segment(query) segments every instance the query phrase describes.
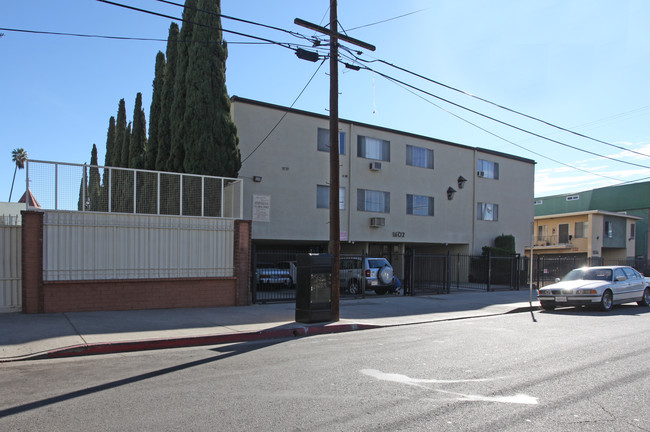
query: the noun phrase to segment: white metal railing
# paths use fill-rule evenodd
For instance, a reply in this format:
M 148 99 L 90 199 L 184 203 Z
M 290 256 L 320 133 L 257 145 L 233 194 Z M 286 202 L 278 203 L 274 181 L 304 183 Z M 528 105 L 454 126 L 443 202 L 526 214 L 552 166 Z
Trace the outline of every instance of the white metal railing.
M 160 215 L 214 217 L 238 219 L 243 218 L 243 183 L 241 179 L 102 166 L 34 160 L 27 160 L 26 165 L 26 187 L 36 200 L 32 205 L 42 209 L 76 211 Z M 30 208 L 29 195 L 25 205 Z

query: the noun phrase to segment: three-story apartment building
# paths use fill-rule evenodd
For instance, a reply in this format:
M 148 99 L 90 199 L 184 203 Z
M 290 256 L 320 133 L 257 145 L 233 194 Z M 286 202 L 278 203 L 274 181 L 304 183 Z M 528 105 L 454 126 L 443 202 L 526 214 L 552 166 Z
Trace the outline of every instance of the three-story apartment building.
M 339 193 L 341 253 L 358 253 L 363 250 L 374 255 L 387 251 L 403 252 L 408 248 L 427 253 L 479 254 L 484 246 L 492 245 L 494 238 L 502 234 L 514 234 L 518 253 L 522 253 L 529 242 L 533 211 L 534 160 L 342 119 L 339 123 L 340 187 Z M 253 220 L 252 239 L 258 247 L 298 246 L 326 249 L 329 236 L 329 142 L 328 117 L 321 115 L 241 98 L 232 97 L 232 115 L 237 126 L 243 163 L 239 175 L 245 180 L 244 217 Z

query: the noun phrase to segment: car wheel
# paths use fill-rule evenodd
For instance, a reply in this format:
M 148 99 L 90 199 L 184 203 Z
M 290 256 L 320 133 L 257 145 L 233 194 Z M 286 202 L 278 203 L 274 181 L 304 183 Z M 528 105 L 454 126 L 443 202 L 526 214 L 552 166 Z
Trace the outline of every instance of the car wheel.
M 552 311 L 555 309 L 555 305 L 551 303 L 547 302 L 540 302 L 541 308 L 546 311 Z
M 380 281 L 384 284 L 387 285 L 393 282 L 393 270 L 392 268 L 388 266 L 384 266 L 378 271 L 377 276 Z
M 646 287 L 643 294 L 642 300 L 637 302 L 638 305 L 641 306 L 650 306 L 650 288 Z
M 387 289 L 385 288 L 375 288 L 375 293 L 378 295 L 385 295 L 387 291 Z
M 361 290 L 361 287 L 358 280 L 354 279 L 352 279 L 349 284 L 349 292 L 351 295 L 355 295 L 360 294 Z
M 601 310 L 606 312 L 611 310 L 613 306 L 613 300 L 612 293 L 610 290 L 606 290 L 603 294 L 602 298 L 601 299 L 600 306 Z

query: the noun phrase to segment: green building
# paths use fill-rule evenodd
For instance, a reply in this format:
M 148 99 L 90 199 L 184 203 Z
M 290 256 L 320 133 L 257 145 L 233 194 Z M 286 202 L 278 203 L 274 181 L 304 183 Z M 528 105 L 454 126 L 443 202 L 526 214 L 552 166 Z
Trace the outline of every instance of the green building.
M 635 231 L 636 243 L 635 256 L 638 261 L 648 262 L 648 243 L 649 239 L 648 226 L 650 211 L 650 182 L 637 183 L 600 188 L 576 193 L 539 197 L 535 198 L 535 204 L 534 211 L 535 217 L 595 210 L 614 212 L 621 212 L 631 216 L 635 216 L 641 218 L 636 223 Z

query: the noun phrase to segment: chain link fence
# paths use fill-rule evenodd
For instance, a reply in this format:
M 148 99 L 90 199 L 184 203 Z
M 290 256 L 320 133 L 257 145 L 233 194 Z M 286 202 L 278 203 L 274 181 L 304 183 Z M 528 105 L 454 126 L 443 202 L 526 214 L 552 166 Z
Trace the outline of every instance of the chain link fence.
M 43 209 L 77 211 L 161 215 L 215 217 L 241 219 L 243 215 L 243 183 L 240 179 L 100 166 L 29 160 L 26 164 L 27 187 L 34 198 L 33 206 Z

